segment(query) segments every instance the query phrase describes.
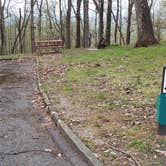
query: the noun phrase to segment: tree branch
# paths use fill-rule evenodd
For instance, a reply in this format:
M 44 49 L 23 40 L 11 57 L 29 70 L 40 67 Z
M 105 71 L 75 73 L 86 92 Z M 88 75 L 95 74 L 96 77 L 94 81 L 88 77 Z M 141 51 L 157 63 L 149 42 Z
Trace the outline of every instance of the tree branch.
M 127 152 L 115 147 L 111 146 L 111 150 L 112 149 L 118 152 L 122 153 L 127 156 L 129 157 L 135 162 L 136 166 L 142 166 L 135 158 L 131 153 Z

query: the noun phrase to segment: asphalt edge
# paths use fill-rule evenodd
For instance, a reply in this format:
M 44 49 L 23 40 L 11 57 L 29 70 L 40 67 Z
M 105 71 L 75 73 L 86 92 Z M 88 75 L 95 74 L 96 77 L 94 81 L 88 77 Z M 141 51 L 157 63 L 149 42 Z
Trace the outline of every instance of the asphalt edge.
M 59 117 L 57 112 L 56 112 L 55 108 L 52 107 L 48 97 L 43 90 L 41 86 L 42 85 L 40 81 L 39 72 L 39 61 L 37 57 L 35 59 L 37 65 L 36 70 L 38 87 L 40 92 L 43 97 L 44 101 L 48 108 L 48 111 L 51 117 L 55 122 L 58 128 L 63 135 L 66 139 L 80 154 L 86 161 L 89 165 L 90 166 L 103 166 L 103 165 L 95 156 L 90 150 L 73 132 Z

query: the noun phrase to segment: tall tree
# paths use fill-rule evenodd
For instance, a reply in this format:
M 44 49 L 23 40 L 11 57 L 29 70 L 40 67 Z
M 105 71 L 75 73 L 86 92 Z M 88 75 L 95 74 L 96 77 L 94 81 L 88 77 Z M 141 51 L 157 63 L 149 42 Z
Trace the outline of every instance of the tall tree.
M 37 6 L 39 14 L 38 15 L 38 33 L 39 41 L 41 39 L 42 29 L 42 12 L 43 4 L 43 0 L 41 0 L 39 1 L 41 2 L 37 1 Z
M 89 46 L 89 33 L 90 35 L 89 28 L 89 0 L 83 0 L 84 15 L 84 21 L 83 36 L 83 46 L 84 48 L 88 48 Z
M 97 11 L 95 9 L 95 46 L 99 45 L 98 44 L 97 33 L 97 23 L 98 19 L 97 15 Z
M 114 17 L 115 19 L 115 24 L 114 37 L 114 41 L 116 45 L 117 42 L 117 37 L 118 29 L 119 25 L 118 27 L 119 17 L 119 0 L 117 0 L 117 6 L 116 17 Z
M 119 28 L 122 33 L 122 0 L 120 0 L 119 9 L 120 10 L 119 15 Z M 120 32 L 119 37 L 119 42 L 121 46 L 122 43 L 122 34 Z
M 30 11 L 31 15 L 31 49 L 32 53 L 35 51 L 34 48 L 35 34 L 34 27 L 34 2 L 35 4 L 34 0 L 31 0 L 30 7 L 31 13 Z
M 63 22 L 62 9 L 62 0 L 59 0 L 59 15 L 60 25 L 60 29 L 61 37 L 64 41 L 65 40 L 64 33 L 64 26 Z
M 154 0 L 149 0 L 148 3 L 149 1 L 149 6 L 150 12 L 153 6 Z
M 103 39 L 104 25 L 103 17 L 104 11 L 104 0 L 99 0 L 99 33 L 98 31 L 99 35 L 99 42 L 102 37 Z
M 80 27 L 81 29 L 80 25 L 81 21 L 81 16 L 80 12 L 81 4 L 82 0 L 77 0 L 77 4 L 76 19 L 76 48 L 79 48 L 80 47 L 81 35 L 81 30 Z
M 22 17 L 21 8 L 19 8 L 19 14 L 18 27 L 18 32 L 19 38 L 18 36 L 19 40 L 19 49 L 20 53 L 23 53 L 23 47 L 22 34 L 22 27 L 21 29 L 22 25 Z
M 68 0 L 68 5 L 66 19 L 66 48 L 70 48 L 71 46 L 71 15 L 72 1 L 70 0 Z
M 117 26 L 117 30 L 118 30 L 122 40 L 123 44 L 125 44 L 125 40 L 122 32 L 118 24 Z M 116 20 L 117 22 L 115 15 L 113 11 L 112 12 L 113 19 L 116 25 Z
M 24 49 L 25 38 L 25 34 L 27 26 L 27 25 L 29 18 L 28 14 L 30 13 L 27 13 L 27 7 L 26 9 L 27 5 L 27 0 L 25 0 L 24 7 L 24 15 L 22 15 L 22 11 L 20 7 L 19 9 L 19 13 L 18 24 L 18 35 L 17 33 L 18 37 L 18 41 L 19 51 L 21 53 L 23 53 Z M 16 38 L 16 43 L 17 41 L 17 36 Z M 12 53 L 14 51 L 13 49 Z
M 108 5 L 107 3 L 108 7 L 107 5 L 107 10 L 106 25 L 106 33 L 105 31 L 106 36 L 105 39 L 106 37 L 106 42 L 109 46 L 110 45 L 111 37 L 111 19 L 112 5 L 112 0 L 108 0 Z
M 134 4 L 134 1 L 136 0 L 128 0 L 128 12 L 127 23 L 126 38 L 126 44 L 129 45 L 130 44 L 131 32 L 131 20 L 132 12 Z
M 5 24 L 5 19 L 4 12 L 6 1 L 7 0 L 1 1 L 3 0 L 0 0 L 0 35 L 1 41 L 0 54 L 5 54 L 6 52 L 6 46 L 7 42 L 6 44 L 6 39 Z
M 53 28 L 52 18 L 50 10 L 50 8 L 48 0 L 44 0 L 46 1 L 47 13 L 47 15 L 49 23 L 49 31 L 48 38 L 52 39 L 50 38 L 54 37 Z
M 18 32 L 15 32 L 16 36 L 14 40 L 13 41 L 12 47 L 11 49 L 11 53 L 15 53 L 17 50 L 17 43 L 19 40 L 19 52 L 21 52 L 22 53 L 25 48 L 24 49 L 25 45 L 25 39 L 27 27 L 29 22 L 30 16 L 31 13 L 29 12 L 27 12 L 27 0 L 25 0 L 24 9 L 24 15 L 22 19 L 21 8 L 19 11 L 19 15 L 20 15 L 18 19 Z
M 104 29 L 104 23 L 103 19 L 104 13 L 104 0 L 93 0 L 94 3 L 96 7 L 97 13 L 98 11 L 99 18 L 98 33 L 98 38 L 99 42 L 103 37 Z
M 158 44 L 158 42 L 155 37 L 154 34 L 150 12 L 150 11 L 147 0 L 135 0 L 136 13 L 137 23 L 137 41 L 135 46 L 137 47 L 141 47 L 143 46 L 145 47 L 151 45 Z

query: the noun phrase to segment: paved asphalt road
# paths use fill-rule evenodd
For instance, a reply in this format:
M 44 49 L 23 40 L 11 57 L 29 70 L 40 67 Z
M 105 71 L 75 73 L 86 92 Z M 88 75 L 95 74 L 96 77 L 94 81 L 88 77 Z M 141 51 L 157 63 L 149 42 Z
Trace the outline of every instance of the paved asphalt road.
M 23 60 L 1 60 L 0 63 L 0 166 L 72 166 L 70 165 L 79 166 L 86 166 L 88 165 L 70 145 L 66 141 L 59 132 L 54 124 L 46 113 L 46 109 L 43 104 L 42 99 L 37 89 L 37 82 L 34 71 L 34 67 L 33 67 L 35 63 L 33 59 L 27 59 Z

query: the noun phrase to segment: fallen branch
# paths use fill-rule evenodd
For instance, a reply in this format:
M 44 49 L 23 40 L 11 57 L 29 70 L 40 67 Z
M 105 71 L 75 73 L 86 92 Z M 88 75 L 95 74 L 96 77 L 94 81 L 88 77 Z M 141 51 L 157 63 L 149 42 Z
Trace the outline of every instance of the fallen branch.
M 130 158 L 135 162 L 136 166 L 142 166 L 135 158 L 133 155 L 129 153 L 115 147 L 111 146 L 111 150 L 112 149 L 118 152 L 122 153 Z
M 166 156 L 166 151 L 158 150 L 154 151 L 158 153 L 159 153 L 165 156 Z

